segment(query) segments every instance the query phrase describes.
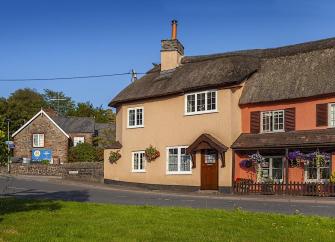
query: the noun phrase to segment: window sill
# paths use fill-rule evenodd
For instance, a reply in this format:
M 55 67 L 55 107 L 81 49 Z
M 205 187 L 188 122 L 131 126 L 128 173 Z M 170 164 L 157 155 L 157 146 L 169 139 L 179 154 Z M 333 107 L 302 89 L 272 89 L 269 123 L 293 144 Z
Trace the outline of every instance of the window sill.
M 263 134 L 274 133 L 283 133 L 286 131 L 284 130 L 281 130 L 277 131 L 262 131 L 259 133 Z
M 128 129 L 133 129 L 140 128 L 144 128 L 144 124 L 143 126 L 127 126 Z
M 184 113 L 184 116 L 191 116 L 198 115 L 207 114 L 214 113 L 218 113 L 218 111 L 216 110 L 209 110 L 211 111 L 206 111 L 196 112 L 188 113 Z
M 166 175 L 192 175 L 192 172 L 167 172 Z
M 147 171 L 143 170 L 132 170 L 132 173 L 145 173 Z

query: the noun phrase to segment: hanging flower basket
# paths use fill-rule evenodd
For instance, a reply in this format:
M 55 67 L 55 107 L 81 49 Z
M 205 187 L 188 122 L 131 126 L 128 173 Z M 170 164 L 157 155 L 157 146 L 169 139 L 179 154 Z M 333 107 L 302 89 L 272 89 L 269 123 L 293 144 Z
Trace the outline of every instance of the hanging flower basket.
M 331 158 L 329 153 L 321 152 L 317 151 L 305 154 L 297 150 L 288 153 L 288 157 L 287 157 L 291 167 L 296 167 L 308 165 L 313 165 L 317 167 L 324 166 L 330 163 L 330 158 Z
M 147 148 L 146 148 L 145 152 L 145 156 L 148 161 L 152 161 L 159 157 L 160 156 L 160 152 L 154 147 L 151 145 Z
M 240 163 L 240 167 L 244 169 L 249 169 L 253 167 L 253 163 L 252 162 L 250 159 L 245 159 L 247 160 L 242 160 Z
M 111 151 L 110 153 L 109 160 L 111 164 L 113 164 L 117 162 L 117 159 L 118 161 L 121 157 L 121 153 L 120 155 L 119 151 Z

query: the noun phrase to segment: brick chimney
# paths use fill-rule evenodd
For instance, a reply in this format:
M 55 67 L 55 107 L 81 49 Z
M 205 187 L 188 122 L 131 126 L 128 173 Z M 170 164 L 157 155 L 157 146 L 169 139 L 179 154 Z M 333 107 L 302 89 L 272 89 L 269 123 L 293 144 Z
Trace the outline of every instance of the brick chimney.
M 181 62 L 181 60 L 184 54 L 184 48 L 177 38 L 177 20 L 172 20 L 172 24 L 171 39 L 166 40 L 162 40 L 161 43 L 162 48 L 161 49 L 161 71 L 170 70 L 175 68 L 179 66 Z

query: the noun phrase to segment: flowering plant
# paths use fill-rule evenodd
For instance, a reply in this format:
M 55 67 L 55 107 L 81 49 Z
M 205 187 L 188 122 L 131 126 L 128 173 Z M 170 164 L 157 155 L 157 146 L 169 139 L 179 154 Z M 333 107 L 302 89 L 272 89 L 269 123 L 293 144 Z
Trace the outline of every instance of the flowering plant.
M 264 162 L 265 160 L 265 158 L 261 155 L 258 153 L 254 153 L 256 154 L 249 155 L 249 159 L 254 163 L 260 164 Z
M 110 154 L 109 159 L 110 163 L 117 163 L 115 162 L 121 158 L 121 153 L 120 155 L 119 151 L 111 151 Z
M 242 168 L 246 168 L 247 169 L 252 167 L 253 165 L 252 161 L 249 159 L 245 159 L 247 160 L 242 160 L 240 163 L 240 167 Z
M 145 156 L 149 162 L 150 161 L 151 161 L 159 157 L 160 156 L 160 152 L 154 147 L 151 144 L 148 148 L 146 148 L 145 152 Z
M 298 165 L 302 165 L 313 164 L 317 166 L 318 167 L 323 166 L 329 163 L 331 158 L 329 153 L 322 152 L 321 154 L 319 151 L 317 151 L 305 154 L 297 150 L 288 153 L 288 157 L 287 157 L 290 162 L 291 166 Z

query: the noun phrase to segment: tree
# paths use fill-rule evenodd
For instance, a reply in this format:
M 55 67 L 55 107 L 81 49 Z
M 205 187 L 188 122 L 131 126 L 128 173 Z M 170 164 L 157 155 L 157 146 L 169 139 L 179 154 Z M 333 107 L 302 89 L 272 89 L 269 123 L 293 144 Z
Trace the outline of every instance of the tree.
M 44 93 L 42 94 L 44 99 L 47 104 L 48 108 L 53 110 L 57 112 L 59 114 L 63 116 L 72 111 L 75 109 L 75 103 L 72 99 L 71 97 L 66 96 L 63 92 L 59 92 L 48 89 L 44 89 Z M 53 100 L 55 99 L 62 99 L 60 100 Z
M 6 164 L 7 162 L 8 149 L 6 143 L 5 145 L 6 136 L 5 132 L 0 129 L 0 166 L 2 166 Z
M 47 103 L 44 99 L 42 95 L 33 89 L 26 88 L 24 89 L 19 89 L 14 92 L 10 96 L 7 100 L 7 112 L 6 116 L 11 119 L 11 130 L 16 130 L 20 127 L 34 115 L 42 108 L 47 108 Z
M 84 117 L 94 117 L 96 122 L 106 123 L 115 121 L 115 115 L 111 109 L 103 109 L 102 106 L 98 107 L 95 108 L 92 103 L 88 102 L 84 102 L 86 103 L 78 103 L 74 110 L 71 110 L 68 114 L 69 116 Z

